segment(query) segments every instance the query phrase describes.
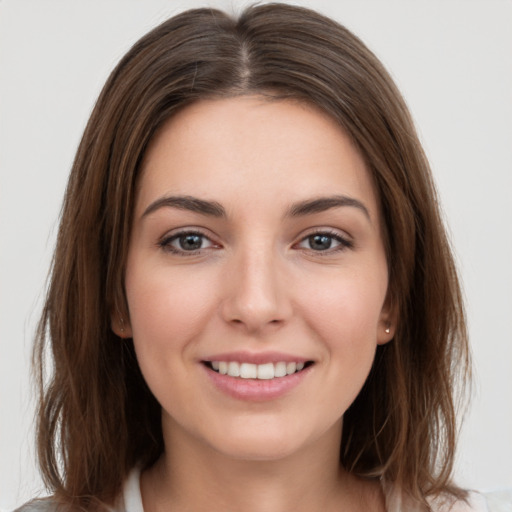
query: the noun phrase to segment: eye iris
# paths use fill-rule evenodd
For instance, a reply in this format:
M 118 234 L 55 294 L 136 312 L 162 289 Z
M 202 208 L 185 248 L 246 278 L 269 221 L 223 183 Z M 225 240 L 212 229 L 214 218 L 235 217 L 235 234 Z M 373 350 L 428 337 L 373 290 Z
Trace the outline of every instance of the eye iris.
M 309 241 L 310 247 L 314 250 L 326 250 L 330 248 L 332 244 L 332 239 L 330 236 L 320 234 L 309 236 Z
M 183 235 L 179 237 L 179 244 L 181 249 L 186 250 L 196 250 L 201 248 L 202 242 L 202 236 L 195 234 L 186 234 L 188 235 Z

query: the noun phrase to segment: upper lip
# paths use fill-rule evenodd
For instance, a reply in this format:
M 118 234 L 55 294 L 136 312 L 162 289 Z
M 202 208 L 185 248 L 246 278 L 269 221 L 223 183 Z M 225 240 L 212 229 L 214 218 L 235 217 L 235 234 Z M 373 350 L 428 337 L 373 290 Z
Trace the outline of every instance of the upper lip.
M 221 353 L 206 357 L 201 360 L 204 362 L 221 361 L 230 362 L 235 361 L 256 364 L 274 363 L 283 362 L 290 362 L 305 363 L 312 360 L 310 359 L 285 353 L 271 351 L 263 352 L 257 352 L 238 351 L 232 352 Z

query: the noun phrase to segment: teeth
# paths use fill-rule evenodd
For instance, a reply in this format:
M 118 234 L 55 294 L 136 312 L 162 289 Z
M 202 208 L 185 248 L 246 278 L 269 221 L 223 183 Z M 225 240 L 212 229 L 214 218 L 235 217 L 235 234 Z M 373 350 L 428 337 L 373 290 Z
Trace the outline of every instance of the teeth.
M 287 363 L 286 368 L 287 375 L 289 375 L 295 373 L 296 369 L 296 365 L 297 366 L 295 362 L 289 362 L 291 363 Z
M 240 364 L 240 377 L 243 378 L 247 379 L 252 378 L 252 379 L 257 378 L 257 365 L 248 363 L 244 363 Z
M 228 368 L 227 373 L 229 376 L 238 377 L 240 374 L 241 369 L 240 366 L 238 362 L 229 362 L 228 364 Z
M 286 363 L 284 362 L 279 362 L 274 365 L 274 376 L 277 377 L 284 377 L 286 374 Z
M 303 369 L 305 365 L 303 362 L 283 362 L 258 364 L 246 363 L 241 363 L 233 361 L 228 362 L 222 361 L 212 361 L 211 366 L 214 370 L 224 375 L 228 375 L 232 377 L 239 377 L 245 379 L 253 379 L 268 380 L 281 377 L 295 373 Z
M 262 364 L 257 366 L 257 378 L 260 379 L 273 379 L 275 374 L 274 367 L 273 363 L 268 363 L 266 364 Z

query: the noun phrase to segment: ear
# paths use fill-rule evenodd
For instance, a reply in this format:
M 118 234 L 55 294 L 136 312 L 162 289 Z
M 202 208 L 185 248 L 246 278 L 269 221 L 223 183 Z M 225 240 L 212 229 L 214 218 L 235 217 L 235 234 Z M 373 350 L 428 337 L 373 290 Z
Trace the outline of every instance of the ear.
M 114 333 L 119 337 L 123 339 L 131 338 L 133 337 L 131 325 L 129 320 L 128 315 L 124 315 L 118 311 L 115 313 L 111 314 L 111 328 Z
M 377 344 L 380 345 L 386 344 L 392 340 L 396 332 L 398 319 L 398 308 L 394 301 L 388 295 L 382 309 L 379 319 L 377 330 Z

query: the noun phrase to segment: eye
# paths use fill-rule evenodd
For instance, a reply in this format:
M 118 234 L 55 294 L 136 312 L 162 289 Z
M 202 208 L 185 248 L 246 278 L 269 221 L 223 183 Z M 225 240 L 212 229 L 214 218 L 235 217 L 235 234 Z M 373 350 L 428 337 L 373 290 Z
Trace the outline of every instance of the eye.
M 353 243 L 342 236 L 338 233 L 328 232 L 315 232 L 302 239 L 297 246 L 300 248 L 316 252 L 334 252 L 353 247 Z
M 202 250 L 214 247 L 214 243 L 207 237 L 203 233 L 191 231 L 183 231 L 163 238 L 158 245 L 165 250 L 177 254 L 186 255 L 186 253 L 195 254 Z

